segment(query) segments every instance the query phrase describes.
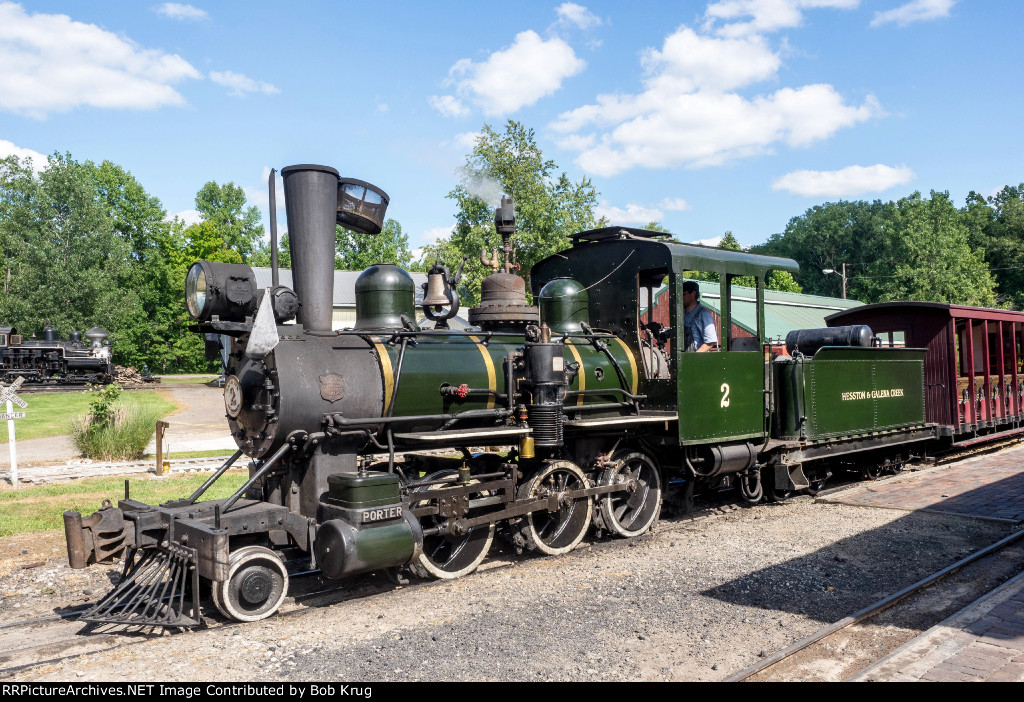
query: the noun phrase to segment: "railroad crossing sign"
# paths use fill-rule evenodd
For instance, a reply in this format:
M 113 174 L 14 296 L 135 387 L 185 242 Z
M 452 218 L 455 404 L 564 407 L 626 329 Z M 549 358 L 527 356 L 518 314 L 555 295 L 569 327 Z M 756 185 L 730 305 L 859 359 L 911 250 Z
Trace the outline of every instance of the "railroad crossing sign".
M 7 412 L 0 414 L 0 419 L 8 419 L 8 447 L 10 459 L 12 487 L 18 488 L 18 477 L 16 443 L 14 419 L 24 418 L 26 413 L 13 411 L 12 402 L 23 408 L 27 407 L 27 402 L 21 399 L 16 393 L 25 380 L 23 376 L 19 376 L 16 380 L 6 387 L 0 382 L 0 404 L 6 403 Z
M 3 388 L 0 394 L 0 403 L 8 402 L 12 402 L 23 408 L 27 407 L 27 403 L 16 394 L 17 391 L 24 382 L 24 376 L 19 376 L 10 386 L 4 387 L 0 383 L 0 388 Z M 24 417 L 24 413 L 14 413 L 22 416 L 20 417 L 12 417 L 0 416 L 0 419 L 11 419 Z

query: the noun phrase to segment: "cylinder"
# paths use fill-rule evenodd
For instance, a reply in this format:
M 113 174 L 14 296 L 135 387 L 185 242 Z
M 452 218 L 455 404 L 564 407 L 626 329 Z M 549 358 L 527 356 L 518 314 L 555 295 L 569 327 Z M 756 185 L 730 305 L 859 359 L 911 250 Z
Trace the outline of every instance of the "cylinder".
M 338 199 L 338 171 L 323 165 L 302 164 L 285 167 L 281 172 L 284 185 L 294 287 L 301 304 L 296 318 L 306 331 L 328 332 L 332 330 L 336 216 Z
M 361 529 L 341 519 L 328 520 L 319 527 L 314 544 L 314 549 L 318 565 L 327 577 L 335 579 L 363 572 L 403 565 L 411 561 L 417 552 L 417 545 L 422 542 L 422 533 L 414 516 L 407 512 L 401 519 L 385 525 Z
M 853 325 L 829 328 L 794 330 L 788 333 L 786 339 L 786 347 L 790 355 L 798 352 L 808 356 L 815 354 L 819 349 L 825 346 L 858 347 L 871 347 L 873 334 L 872 330 L 867 325 Z

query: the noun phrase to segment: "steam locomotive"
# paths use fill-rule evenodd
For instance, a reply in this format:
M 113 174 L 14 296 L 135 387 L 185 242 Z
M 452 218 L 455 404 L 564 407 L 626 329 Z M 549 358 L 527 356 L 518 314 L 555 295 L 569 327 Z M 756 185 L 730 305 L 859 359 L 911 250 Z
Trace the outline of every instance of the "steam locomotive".
M 81 332 L 72 331 L 68 340 L 58 339 L 56 330 L 48 324 L 42 329 L 42 339 L 26 338 L 13 327 L 0 325 L 0 365 L 4 383 L 10 383 L 20 376 L 24 378 L 27 384 L 64 384 L 109 383 L 114 379 L 115 373 L 107 331 L 101 327 L 93 327 L 85 332 L 85 343 Z
M 458 309 L 459 275 L 439 263 L 430 273 L 423 309 L 429 322 L 417 324 L 412 279 L 396 265 L 381 263 L 365 270 L 356 284 L 357 321 L 353 330 L 332 330 L 334 226 L 379 233 L 389 199 L 382 190 L 325 166 L 304 164 L 282 169 L 295 290 L 275 284 L 258 290 L 251 268 L 200 260 L 187 272 L 186 300 L 195 333 L 230 336 L 224 392 L 226 417 L 239 450 L 191 496 L 157 506 L 126 498 L 85 518 L 75 511 L 63 515 L 71 567 L 125 559 L 121 582 L 82 617 L 89 622 L 185 627 L 201 622 L 200 584 L 210 583 L 214 607 L 228 619 L 252 622 L 277 612 L 289 587 L 288 561 L 302 556 L 331 579 L 402 567 L 424 578 L 456 578 L 470 573 L 484 560 L 496 535 L 522 550 L 557 556 L 575 548 L 589 531 L 632 538 L 653 528 L 668 492 L 686 502 L 695 488 L 731 485 L 750 503 L 819 488 L 832 471 L 849 464 L 897 468 L 940 438 L 939 427 L 926 419 L 924 349 L 879 347 L 864 324 L 795 332 L 787 340 L 787 353 L 775 356 L 764 343 L 764 287 L 772 270 L 797 271 L 793 260 L 677 243 L 661 233 L 615 226 L 575 234 L 569 248 L 534 265 L 529 276 L 534 305 L 527 304 L 526 282 L 514 272 L 514 203 L 504 198 L 494 217 L 504 256 L 481 257 L 493 270 L 482 282 L 479 305 L 468 310 L 471 330 L 453 331 L 447 323 Z M 718 282 L 721 298 L 720 347 L 698 354 L 684 349 L 682 284 L 695 277 Z M 200 501 L 205 491 L 243 454 L 251 458 L 249 479 L 227 499 Z M 758 322 L 753 336 L 735 333 L 733 310 L 753 303 Z M 655 306 L 666 305 L 669 324 L 654 322 Z M 478 446 L 511 446 L 503 453 L 473 451 Z

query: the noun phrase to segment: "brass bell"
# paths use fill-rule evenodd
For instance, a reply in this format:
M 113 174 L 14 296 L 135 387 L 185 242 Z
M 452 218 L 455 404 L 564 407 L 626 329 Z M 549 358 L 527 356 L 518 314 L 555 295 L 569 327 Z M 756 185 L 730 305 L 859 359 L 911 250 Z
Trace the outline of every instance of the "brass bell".
M 427 292 L 422 305 L 431 306 L 445 306 L 451 303 L 445 292 L 445 288 L 444 273 L 432 273 L 428 274 Z

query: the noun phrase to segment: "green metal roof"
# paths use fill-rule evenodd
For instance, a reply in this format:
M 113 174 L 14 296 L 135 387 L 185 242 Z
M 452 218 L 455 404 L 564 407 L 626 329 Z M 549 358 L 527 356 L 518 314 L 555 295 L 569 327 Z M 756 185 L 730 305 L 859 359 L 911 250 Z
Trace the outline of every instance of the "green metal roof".
M 765 290 L 765 340 L 784 340 L 786 335 L 794 329 L 826 328 L 825 318 L 833 313 L 863 305 L 860 301 L 769 290 Z M 756 289 L 748 287 L 733 285 L 733 323 L 755 335 L 757 322 L 756 305 Z M 700 289 L 700 300 L 709 309 L 720 315 L 720 287 L 718 282 L 696 281 Z M 655 301 L 667 291 L 667 287 L 662 289 L 655 295 Z

